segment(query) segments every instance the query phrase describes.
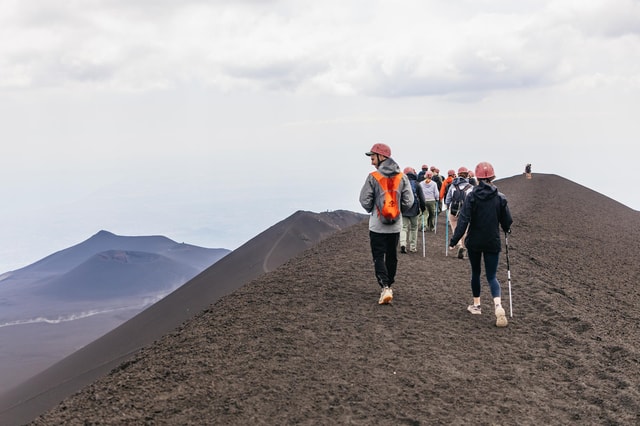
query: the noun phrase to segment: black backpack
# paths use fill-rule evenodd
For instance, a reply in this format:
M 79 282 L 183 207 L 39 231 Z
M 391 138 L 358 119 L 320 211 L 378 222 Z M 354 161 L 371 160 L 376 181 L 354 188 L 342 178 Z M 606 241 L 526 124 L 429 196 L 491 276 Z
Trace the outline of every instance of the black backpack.
M 474 185 L 467 183 L 464 188 L 460 188 L 458 183 L 454 185 L 454 189 L 452 193 L 451 202 L 449 207 L 451 215 L 457 216 L 462 209 L 463 204 L 467 194 L 468 189 Z

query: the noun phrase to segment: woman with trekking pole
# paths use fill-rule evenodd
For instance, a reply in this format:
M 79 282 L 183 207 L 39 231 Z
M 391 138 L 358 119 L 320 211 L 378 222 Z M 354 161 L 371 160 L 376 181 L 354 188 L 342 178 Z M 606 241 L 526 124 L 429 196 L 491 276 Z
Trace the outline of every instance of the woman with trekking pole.
M 496 326 L 501 327 L 507 326 L 508 322 L 501 300 L 501 288 L 497 276 L 497 271 L 501 246 L 500 227 L 508 236 L 513 221 L 506 198 L 493 183 L 495 176 L 493 166 L 487 162 L 481 162 L 476 166 L 475 175 L 479 182 L 477 186 L 467 195 L 458 219 L 457 225 L 449 243 L 449 247 L 454 248 L 466 231 L 465 243 L 471 268 L 471 286 L 473 298 L 473 304 L 468 306 L 467 310 L 472 314 L 481 315 L 481 278 L 482 264 L 484 259 L 485 274 L 493 297 L 496 320 Z

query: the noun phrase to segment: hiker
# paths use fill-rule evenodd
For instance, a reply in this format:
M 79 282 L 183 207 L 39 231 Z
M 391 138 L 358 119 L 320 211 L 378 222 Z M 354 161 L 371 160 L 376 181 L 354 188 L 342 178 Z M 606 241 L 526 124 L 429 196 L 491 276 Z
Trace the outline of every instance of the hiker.
M 417 252 L 418 219 L 424 207 L 424 198 L 417 187 L 418 180 L 415 169 L 406 166 L 403 172 L 409 180 L 414 198 L 414 203 L 410 208 L 402 212 L 402 229 L 400 235 L 400 243 L 401 253 L 407 253 L 407 249 L 413 253 Z
M 457 175 L 450 185 L 447 193 L 444 202 L 447 207 L 448 218 L 452 233 L 455 231 L 457 224 L 461 206 L 460 204 L 473 189 L 473 185 L 470 184 L 468 180 L 468 169 L 463 166 L 458 169 Z M 464 244 L 464 236 L 463 234 L 457 247 L 457 257 L 463 260 L 465 251 Z
M 478 184 L 477 180 L 475 177 L 475 173 L 471 170 L 469 170 L 468 172 L 468 176 L 469 184 L 470 182 L 473 186 L 477 186 Z
M 392 286 L 394 282 L 397 269 L 397 248 L 402 227 L 402 218 L 401 211 L 413 206 L 414 198 L 409 180 L 401 171 L 398 165 L 391 157 L 391 151 L 388 145 L 377 142 L 366 155 L 370 157 L 372 165 L 377 169 L 368 175 L 361 190 L 359 198 L 360 203 L 365 210 L 371 214 L 369 221 L 369 235 L 376 279 L 382 290 L 378 304 L 389 304 L 393 298 Z M 381 177 L 395 179 L 397 183 L 393 190 L 394 202 L 382 207 L 394 207 L 397 211 L 397 220 L 388 220 L 386 216 L 381 215 L 379 200 L 382 192 L 380 181 Z M 396 176 L 400 174 L 400 179 Z
M 424 163 L 421 167 L 421 171 L 418 173 L 417 178 L 417 183 L 419 183 L 423 181 L 424 180 L 424 176 L 427 171 L 429 171 L 428 165 Z M 421 208 L 420 212 L 417 218 L 419 231 L 423 232 L 424 231 L 423 226 L 424 221 L 422 219 L 422 211 L 423 209 Z
M 432 173 L 432 178 L 431 178 L 436 184 L 438 188 L 439 192 L 443 183 L 444 179 L 439 173 L 440 173 L 439 169 L 435 166 L 431 166 L 430 170 Z
M 429 171 L 428 165 L 424 164 L 421 166 L 421 170 L 418 174 L 417 177 L 417 181 L 420 182 L 423 180 L 426 172 Z
M 531 165 L 529 162 L 525 167 L 525 174 L 527 179 L 531 179 Z
M 443 180 L 440 190 L 440 193 L 439 198 L 441 203 L 445 201 L 444 200 L 446 196 L 448 191 L 448 187 L 454 179 L 456 177 L 455 172 L 455 170 L 451 169 L 449 169 L 447 174 L 448 174 L 447 178 Z
M 433 172 L 427 171 L 425 175 L 425 180 L 419 182 L 419 187 L 424 198 L 423 217 L 425 229 L 431 232 L 435 231 L 435 222 L 437 211 L 437 207 L 439 196 L 437 185 L 433 180 Z
M 444 177 L 440 175 L 440 170 L 435 166 L 431 166 L 430 170 L 433 174 L 432 179 L 436 184 L 438 189 L 439 194 L 444 181 Z M 439 197 L 438 200 L 437 205 L 438 213 L 441 212 L 441 205 Z
M 487 162 L 481 162 L 476 166 L 475 175 L 480 182 L 467 197 L 463 205 L 456 228 L 449 242 L 451 248 L 455 247 L 464 234 L 467 234 L 465 244 L 471 266 L 471 286 L 473 298 L 473 304 L 468 306 L 467 310 L 472 314 L 481 314 L 481 303 L 480 299 L 481 289 L 481 264 L 484 257 L 485 274 L 488 281 L 493 299 L 496 318 L 496 326 L 501 327 L 507 326 L 507 320 L 505 312 L 501 304 L 501 289 L 500 284 L 496 276 L 501 248 L 500 226 L 505 233 L 511 233 L 512 218 L 506 198 L 492 183 L 495 177 L 493 166 Z

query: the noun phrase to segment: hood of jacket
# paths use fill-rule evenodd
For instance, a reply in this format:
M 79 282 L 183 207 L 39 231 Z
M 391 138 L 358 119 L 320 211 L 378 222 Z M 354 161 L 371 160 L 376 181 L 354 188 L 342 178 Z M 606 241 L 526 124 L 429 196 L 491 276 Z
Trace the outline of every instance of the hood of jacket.
M 497 187 L 490 184 L 484 181 L 480 181 L 480 183 L 475 187 L 474 194 L 475 197 L 480 200 L 487 200 L 492 198 L 498 195 L 498 191 Z
M 468 183 L 469 183 L 469 180 L 466 178 L 461 177 L 457 177 L 452 180 L 454 181 L 450 182 L 454 185 L 459 185 L 461 188 Z
M 392 158 L 388 158 L 381 162 L 378 166 L 377 170 L 383 175 L 388 177 L 402 172 L 399 166 Z

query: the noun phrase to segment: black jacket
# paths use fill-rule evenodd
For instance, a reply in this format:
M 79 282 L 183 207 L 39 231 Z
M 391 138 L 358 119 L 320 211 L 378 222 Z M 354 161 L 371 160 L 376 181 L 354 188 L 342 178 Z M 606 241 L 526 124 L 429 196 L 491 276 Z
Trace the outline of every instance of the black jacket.
M 500 227 L 505 232 L 509 232 L 513 221 L 507 203 L 506 197 L 498 191 L 496 187 L 482 180 L 467 196 L 460 214 L 456 228 L 450 242 L 450 247 L 455 246 L 466 230 L 465 247 L 474 251 L 483 251 L 495 253 L 501 251 L 501 244 Z

